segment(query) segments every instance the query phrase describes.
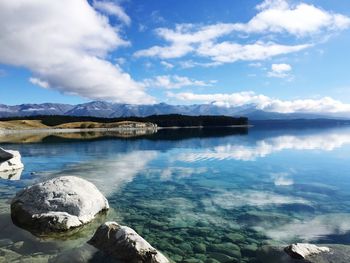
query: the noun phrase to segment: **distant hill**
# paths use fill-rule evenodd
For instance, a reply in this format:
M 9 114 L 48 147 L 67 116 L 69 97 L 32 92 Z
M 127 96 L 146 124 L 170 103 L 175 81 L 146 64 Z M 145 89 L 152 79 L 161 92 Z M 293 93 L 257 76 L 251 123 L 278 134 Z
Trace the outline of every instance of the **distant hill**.
M 57 121 L 53 120 L 47 121 L 46 118 L 53 118 L 50 116 L 45 116 L 41 119 L 36 116 L 32 116 L 31 119 L 6 120 L 0 121 L 0 129 L 12 130 L 45 129 L 87 129 L 104 128 L 108 129 L 115 128 L 138 128 L 142 129 L 147 128 L 157 128 L 154 124 L 147 122 L 124 121 L 108 122 L 81 121 L 77 120 L 72 122 L 64 122 L 61 116 L 57 116 Z M 63 118 L 67 118 L 65 115 Z
M 248 125 L 248 119 L 244 117 L 237 118 L 226 116 L 192 116 L 176 114 L 169 114 L 167 115 L 153 115 L 145 117 L 129 117 L 107 118 L 84 116 L 47 115 L 33 116 L 29 116 L 24 119 L 21 117 L 12 117 L 0 118 L 0 129 L 31 129 L 60 128 L 105 128 L 126 127 L 132 124 L 143 125 L 151 125 L 155 124 L 159 127 L 185 127 L 200 126 L 205 127 L 228 126 L 244 126 Z
M 310 119 L 329 118 L 338 119 L 336 118 L 350 119 L 350 116 L 346 116 L 330 114 L 295 113 L 285 114 L 274 112 L 269 112 L 257 109 L 255 104 L 233 107 L 220 107 L 214 104 L 175 105 L 171 105 L 162 103 L 151 105 L 142 105 L 122 104 L 99 101 L 92 102 L 75 105 L 50 103 L 36 104 L 26 104 L 11 106 L 0 104 L 0 117 L 22 117 L 27 116 L 50 115 L 81 116 L 101 117 L 106 118 L 133 117 L 144 117 L 154 115 L 178 114 L 195 116 L 202 115 L 220 115 L 236 117 L 243 116 L 253 120 L 291 119 Z

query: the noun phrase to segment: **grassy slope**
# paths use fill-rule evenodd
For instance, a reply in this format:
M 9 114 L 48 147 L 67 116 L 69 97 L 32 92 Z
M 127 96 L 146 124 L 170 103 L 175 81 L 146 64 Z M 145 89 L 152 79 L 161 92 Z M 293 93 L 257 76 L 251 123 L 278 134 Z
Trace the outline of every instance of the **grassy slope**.
M 12 120 L 10 121 L 0 121 L 0 129 L 22 130 L 23 129 L 50 129 L 54 128 L 58 129 L 91 128 L 112 128 L 119 127 L 130 124 L 135 123 L 139 123 L 137 122 L 123 121 L 119 122 L 107 123 L 102 123 L 89 121 L 83 122 L 76 122 L 66 123 L 54 126 L 48 126 L 43 124 L 41 120 Z
M 42 123 L 40 120 L 13 120 L 11 121 L 0 121 L 0 129 L 41 129 L 50 128 Z

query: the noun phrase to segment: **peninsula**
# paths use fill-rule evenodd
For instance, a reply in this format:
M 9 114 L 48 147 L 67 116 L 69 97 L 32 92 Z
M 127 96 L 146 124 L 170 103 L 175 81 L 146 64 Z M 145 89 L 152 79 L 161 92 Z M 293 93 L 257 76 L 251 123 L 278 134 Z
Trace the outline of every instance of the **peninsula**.
M 122 130 L 149 129 L 153 130 L 159 128 L 172 128 L 195 127 L 222 127 L 235 126 L 237 127 L 248 126 L 248 119 L 243 117 L 236 118 L 227 116 L 192 116 L 176 114 L 170 114 L 168 115 L 154 115 L 146 117 L 104 118 L 80 116 L 64 116 L 58 115 L 46 116 L 15 117 L 5 118 L 0 119 L 0 130 L 4 131 L 33 130 L 88 130 Z

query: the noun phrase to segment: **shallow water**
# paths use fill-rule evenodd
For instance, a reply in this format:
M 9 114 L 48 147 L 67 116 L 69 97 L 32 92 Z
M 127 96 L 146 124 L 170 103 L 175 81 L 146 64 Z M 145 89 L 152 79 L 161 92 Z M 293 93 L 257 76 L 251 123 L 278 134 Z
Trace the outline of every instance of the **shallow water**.
M 252 128 L 248 131 L 231 129 L 217 130 L 164 130 L 152 135 L 135 138 L 117 138 L 109 136 L 85 140 L 66 139 L 49 136 L 40 142 L 26 143 L 15 143 L 1 139 L 1 147 L 20 150 L 25 169 L 17 174 L 0 174 L 0 261 L 55 262 L 81 262 L 99 262 L 102 257 L 91 247 L 85 244 L 100 223 L 107 220 L 113 220 L 131 227 L 175 262 L 256 262 L 256 249 L 265 244 L 286 244 L 296 241 L 350 244 L 350 128 L 277 130 Z M 106 195 L 112 208 L 105 218 L 99 218 L 76 234 L 66 239 L 39 238 L 13 225 L 10 216 L 9 201 L 17 191 L 28 185 L 60 175 L 76 175 L 91 181 Z

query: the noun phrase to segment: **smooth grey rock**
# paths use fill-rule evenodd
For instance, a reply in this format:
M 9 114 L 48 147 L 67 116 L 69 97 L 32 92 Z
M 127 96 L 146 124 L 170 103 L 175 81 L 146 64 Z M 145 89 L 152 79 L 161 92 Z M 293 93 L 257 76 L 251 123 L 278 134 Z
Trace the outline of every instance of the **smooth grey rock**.
M 80 226 L 93 220 L 98 213 L 109 209 L 109 205 L 107 200 L 93 184 L 81 178 L 73 176 L 62 176 L 40 183 L 28 187 L 19 192 L 12 201 L 11 206 L 11 216 L 13 220 L 17 225 L 44 233 L 66 231 Z
M 319 247 L 313 244 L 303 243 L 294 243 L 296 244 L 292 244 L 284 248 L 284 251 L 293 258 L 300 259 L 304 259 L 311 255 L 315 255 L 321 253 L 325 253 L 330 252 L 330 249 L 327 247 Z
M 322 244 L 322 246 L 326 246 L 330 249 L 330 253 L 321 253 L 308 255 L 305 259 L 299 259 L 293 258 L 285 252 L 283 246 L 274 246 L 268 245 L 260 247 L 257 252 L 257 262 L 262 263 L 268 262 L 271 263 L 336 263 L 350 263 L 350 245 L 328 244 Z
M 4 172 L 16 170 L 21 169 L 23 168 L 23 164 L 21 161 L 21 156 L 19 152 L 17 151 L 9 150 L 5 150 L 2 148 L 0 148 L 0 172 Z
M 126 226 L 122 226 L 115 222 L 106 222 L 99 227 L 92 238 L 87 242 L 105 253 L 110 255 L 116 259 L 131 263 L 169 263 L 169 260 L 161 253 L 154 248 L 145 240 L 132 229 Z

